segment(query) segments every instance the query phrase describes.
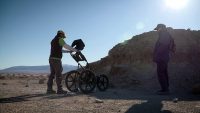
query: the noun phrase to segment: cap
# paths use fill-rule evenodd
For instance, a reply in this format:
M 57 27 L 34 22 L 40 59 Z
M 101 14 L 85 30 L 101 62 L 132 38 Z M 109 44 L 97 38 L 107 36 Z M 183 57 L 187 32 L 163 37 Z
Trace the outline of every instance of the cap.
M 61 30 L 60 30 L 56 32 L 58 33 L 56 34 L 61 34 L 65 36 L 63 37 L 66 37 L 64 32 Z
M 163 29 L 166 28 L 166 25 L 162 24 L 158 24 L 156 28 L 153 29 L 156 30 L 157 30 L 161 28 Z

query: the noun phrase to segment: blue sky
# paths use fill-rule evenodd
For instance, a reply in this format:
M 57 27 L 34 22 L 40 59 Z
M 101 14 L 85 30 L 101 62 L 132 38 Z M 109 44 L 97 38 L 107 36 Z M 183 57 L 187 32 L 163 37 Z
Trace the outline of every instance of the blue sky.
M 80 38 L 85 42 L 86 46 L 83 52 L 90 63 L 91 62 L 96 61 L 106 56 L 111 48 L 118 43 L 135 35 L 150 31 L 159 23 L 164 23 L 168 26 L 175 28 L 181 28 L 185 29 L 190 28 L 194 30 L 200 30 L 200 9 L 200 0 L 188 0 L 186 5 L 183 8 L 177 9 L 167 6 L 165 0 L 92 0 L 1 0 L 0 3 L 0 69 L 1 69 L 13 66 L 26 65 L 32 66 L 37 65 L 48 65 L 48 59 L 50 51 L 50 42 L 58 30 L 63 30 L 67 35 L 66 43 L 71 44 L 73 40 Z M 71 64 L 76 65 L 76 62 L 71 58 L 69 54 L 63 54 L 63 64 Z

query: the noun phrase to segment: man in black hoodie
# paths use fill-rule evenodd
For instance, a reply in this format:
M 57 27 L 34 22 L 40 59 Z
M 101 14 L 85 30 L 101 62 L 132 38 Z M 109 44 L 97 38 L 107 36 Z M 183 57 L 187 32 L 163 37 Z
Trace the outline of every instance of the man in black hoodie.
M 164 94 L 169 94 L 169 87 L 168 70 L 168 63 L 170 58 L 170 54 L 173 53 L 175 53 L 175 47 L 174 40 L 167 30 L 165 25 L 163 24 L 158 24 L 156 28 L 153 30 L 157 30 L 158 32 L 159 37 L 157 41 L 155 46 L 154 51 L 153 61 L 156 62 L 157 66 L 157 72 L 158 78 L 161 88 L 157 93 L 161 95 Z
M 61 82 L 62 82 L 62 69 L 63 71 L 61 59 L 62 59 L 62 51 L 63 51 L 62 49 L 63 47 L 68 50 L 71 51 L 77 52 L 79 51 L 73 48 L 67 44 L 65 43 L 64 38 L 66 38 L 65 33 L 63 31 L 59 30 L 57 33 L 57 34 L 53 40 L 51 42 L 51 51 L 49 59 L 50 69 L 51 72 L 48 79 L 47 86 L 47 94 L 52 94 L 56 93 L 56 91 L 54 91 L 52 87 L 53 85 L 53 80 L 55 77 L 56 75 L 56 79 L 57 89 L 57 94 L 65 94 L 68 92 L 63 90 Z

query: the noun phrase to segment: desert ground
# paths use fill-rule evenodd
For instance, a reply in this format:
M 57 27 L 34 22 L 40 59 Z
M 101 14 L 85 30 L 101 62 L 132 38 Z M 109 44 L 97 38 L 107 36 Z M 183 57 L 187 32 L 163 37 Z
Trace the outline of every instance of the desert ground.
M 118 88 L 114 87 L 110 88 L 104 92 L 100 92 L 97 88 L 93 92 L 89 94 L 84 94 L 80 92 L 76 93 L 70 92 L 68 94 L 64 95 L 53 94 L 49 95 L 46 94 L 46 88 L 47 76 L 37 76 L 19 75 L 21 76 L 16 76 L 2 77 L 1 75 L 0 84 L 0 113 L 200 113 L 200 95 L 193 95 L 189 93 L 181 93 L 183 92 L 177 93 L 173 92 L 169 95 L 156 95 L 155 91 L 158 89 L 154 89 L 144 90 L 140 88 Z M 67 90 L 64 84 L 63 85 L 64 89 Z M 56 91 L 56 87 L 54 83 L 54 88 Z

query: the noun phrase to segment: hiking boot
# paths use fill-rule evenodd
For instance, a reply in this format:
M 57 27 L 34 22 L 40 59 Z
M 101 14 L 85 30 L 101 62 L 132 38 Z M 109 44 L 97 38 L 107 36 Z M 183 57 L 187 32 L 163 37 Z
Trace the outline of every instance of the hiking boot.
M 46 94 L 56 94 L 56 91 L 52 90 L 47 90 Z
M 63 90 L 57 90 L 57 94 L 67 94 L 68 92 L 62 89 Z
M 159 92 L 158 90 L 156 94 L 161 95 L 169 95 L 170 94 L 169 90 L 159 90 Z

